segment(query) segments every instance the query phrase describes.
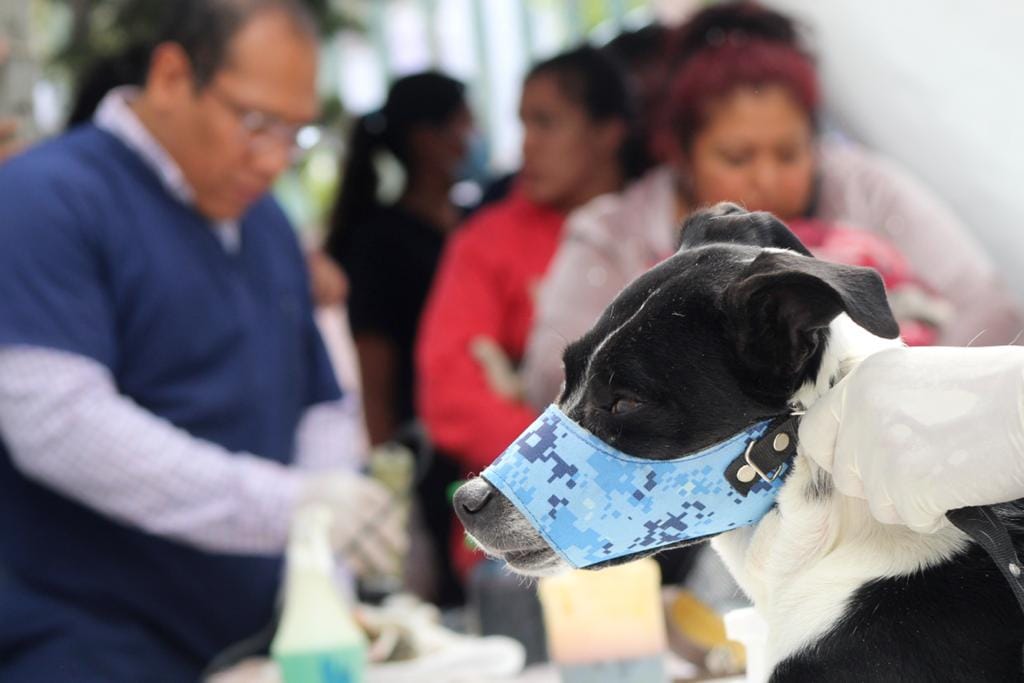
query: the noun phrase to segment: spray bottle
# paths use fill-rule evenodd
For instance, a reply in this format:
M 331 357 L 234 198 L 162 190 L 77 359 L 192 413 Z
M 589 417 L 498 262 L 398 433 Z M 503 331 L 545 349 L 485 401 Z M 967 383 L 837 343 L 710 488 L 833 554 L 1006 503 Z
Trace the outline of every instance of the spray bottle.
M 278 665 L 285 683 L 363 683 L 367 657 L 367 640 L 353 619 L 350 608 L 339 592 L 334 582 L 334 566 L 329 537 L 332 515 L 327 507 L 313 505 L 298 510 L 292 525 L 286 557 L 286 573 L 283 611 L 279 627 L 271 645 L 271 654 Z

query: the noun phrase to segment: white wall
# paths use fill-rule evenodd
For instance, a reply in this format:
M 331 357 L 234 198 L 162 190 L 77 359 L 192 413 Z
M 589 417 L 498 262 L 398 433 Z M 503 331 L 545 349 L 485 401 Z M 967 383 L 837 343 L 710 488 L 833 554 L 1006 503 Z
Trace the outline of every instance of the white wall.
M 1024 3 L 1007 0 L 828 0 L 765 0 L 768 4 L 805 20 L 814 34 L 828 106 L 839 123 L 857 139 L 901 162 L 949 202 L 997 264 L 1019 299 L 1024 300 Z

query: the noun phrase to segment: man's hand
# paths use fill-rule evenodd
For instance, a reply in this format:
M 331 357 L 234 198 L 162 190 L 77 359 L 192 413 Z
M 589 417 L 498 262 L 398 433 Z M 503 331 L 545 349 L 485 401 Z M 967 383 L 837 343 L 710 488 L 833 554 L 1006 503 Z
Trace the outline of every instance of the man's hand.
M 404 516 L 400 506 L 386 489 L 373 479 L 355 472 L 336 471 L 325 473 L 310 473 L 296 510 L 310 504 L 321 504 L 330 509 L 333 515 L 331 538 L 333 549 L 358 573 L 396 573 L 408 549 L 408 539 Z
M 1004 502 L 1024 497 L 1024 349 L 1017 347 L 960 348 L 919 347 L 888 350 L 871 356 L 813 405 L 801 422 L 799 434 L 800 451 L 832 474 L 839 492 L 866 499 L 873 516 L 883 523 L 902 524 L 921 532 L 934 532 L 947 524 L 945 513 L 951 509 Z

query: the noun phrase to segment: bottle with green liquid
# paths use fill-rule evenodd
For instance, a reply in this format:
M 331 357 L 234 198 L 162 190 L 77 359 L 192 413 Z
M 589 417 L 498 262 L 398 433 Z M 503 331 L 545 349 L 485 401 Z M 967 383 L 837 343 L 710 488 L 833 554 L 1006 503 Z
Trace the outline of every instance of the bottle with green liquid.
M 286 683 L 363 683 L 367 658 L 367 639 L 353 619 L 350 608 L 334 583 L 334 566 L 329 537 L 331 514 L 327 507 L 311 506 L 297 511 L 292 527 L 286 557 L 284 604 L 281 620 L 271 646 L 271 655 L 280 668 L 282 680 Z
M 405 446 L 395 441 L 377 445 L 371 452 L 368 464 L 368 474 L 389 491 L 392 495 L 392 502 L 386 514 L 399 517 L 404 525 L 408 523 L 409 509 L 414 484 L 416 464 L 413 453 Z M 373 572 L 365 572 L 360 577 L 360 599 L 371 604 L 381 604 L 388 596 L 401 592 L 404 587 L 404 557 L 396 565 L 394 571 L 389 573 Z

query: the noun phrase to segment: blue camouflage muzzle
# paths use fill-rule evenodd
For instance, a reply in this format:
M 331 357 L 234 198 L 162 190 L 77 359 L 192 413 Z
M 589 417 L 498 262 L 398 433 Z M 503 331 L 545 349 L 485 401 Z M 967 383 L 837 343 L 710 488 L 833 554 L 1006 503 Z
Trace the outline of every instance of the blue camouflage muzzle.
M 772 431 L 782 417 L 763 420 L 708 448 L 670 460 L 652 460 L 635 457 L 615 449 L 581 427 L 553 404 L 480 475 L 509 499 L 568 564 L 576 568 L 584 568 L 754 524 L 772 508 L 795 450 L 795 432 L 785 440 L 784 460 L 773 462 L 771 470 L 758 468 L 750 458 L 752 447 L 767 435 L 775 434 L 776 451 L 781 451 L 779 433 Z

